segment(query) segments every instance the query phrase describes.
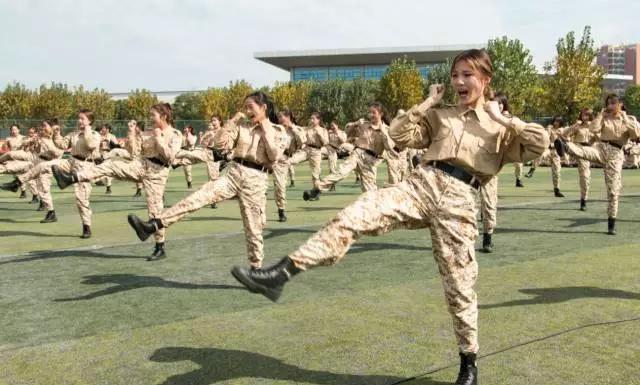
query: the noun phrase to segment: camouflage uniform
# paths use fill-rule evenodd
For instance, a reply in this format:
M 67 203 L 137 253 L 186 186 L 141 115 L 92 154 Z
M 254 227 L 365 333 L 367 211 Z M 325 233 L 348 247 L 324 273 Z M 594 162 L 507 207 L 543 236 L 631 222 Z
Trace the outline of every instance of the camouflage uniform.
M 387 168 L 388 180 L 387 186 L 391 186 L 399 183 L 404 180 L 407 174 L 407 149 L 401 149 L 395 146 L 394 151 L 384 151 L 383 156 L 387 164 Z
M 304 131 L 298 126 L 292 125 L 291 127 L 287 127 L 283 130 L 278 132 L 280 138 L 280 142 L 284 149 L 284 153 L 280 159 L 273 163 L 272 167 L 274 182 L 274 195 L 277 208 L 282 210 L 286 209 L 286 200 L 287 174 L 293 167 L 288 160 L 290 155 L 294 154 L 301 150 L 306 140 Z
M 156 218 L 161 213 L 164 206 L 163 198 L 170 167 L 176 154 L 179 150 L 182 142 L 182 133 L 170 126 L 158 139 L 152 131 L 144 131 L 141 136 L 141 157 L 136 157 L 130 162 L 110 159 L 99 165 L 89 165 L 77 173 L 78 180 L 83 183 L 107 176 L 122 180 L 142 183 L 145 193 L 149 217 Z M 155 234 L 156 243 L 163 243 L 166 235 L 164 229 L 160 229 Z
M 306 146 L 302 151 L 298 151 L 289 158 L 289 165 L 295 165 L 308 160 L 311 170 L 312 183 L 315 187 L 320 178 L 321 171 L 322 149 L 329 142 L 327 130 L 323 127 L 319 126 L 317 127 L 307 127 L 304 129 L 304 133 L 306 140 Z
M 517 180 L 521 180 L 522 179 L 524 174 L 523 172 L 524 166 L 522 162 L 517 162 L 515 163 L 514 164 L 514 170 L 515 176 Z
M 491 120 L 482 108 L 476 110 L 453 107 L 443 109 L 425 108 L 422 104 L 395 118 L 390 127 L 390 135 L 400 147 L 427 148 L 421 165 L 404 181 L 392 187 L 365 193 L 339 213 L 297 250 L 289 255 L 297 267 L 303 270 L 321 265 L 329 265 L 338 262 L 361 235 L 380 235 L 399 228 L 416 229 L 429 228 L 433 246 L 433 254 L 438 266 L 459 347 L 462 353 L 474 353 L 478 351 L 477 332 L 477 301 L 474 289 L 478 266 L 475 258 L 474 243 L 477 235 L 474 190 L 472 186 L 437 168 L 429 162 L 446 160 L 471 173 L 480 183 L 487 183 L 508 162 L 522 162 L 537 157 L 548 145 L 548 136 L 542 127 L 523 123 L 515 118 L 508 129 Z
M 102 157 L 104 157 L 104 154 L 108 154 L 111 150 L 113 145 L 118 145 L 117 137 L 114 134 L 108 133 L 104 136 L 100 134 L 100 140 L 99 151 Z M 113 178 L 109 177 L 105 177 L 101 179 L 107 188 L 111 188 Z
M 263 258 L 263 241 L 262 232 L 266 222 L 266 203 L 267 173 L 273 163 L 280 159 L 285 147 L 280 143 L 281 133 L 285 131 L 284 127 L 273 124 L 270 133 L 261 133 L 262 129 L 240 126 L 231 120 L 216 136 L 215 140 L 218 146 L 226 150 L 233 150 L 232 156 L 233 160 L 228 167 L 228 171 L 220 178 L 206 183 L 195 192 L 156 216 L 166 228 L 187 215 L 207 205 L 236 197 L 238 198 L 247 244 L 247 254 L 251 265 L 255 267 L 261 267 Z
M 580 145 L 587 147 L 591 145 L 594 139 L 594 136 L 591 132 L 589 123 L 579 122 L 570 127 L 564 132 L 564 136 L 570 141 Z M 590 163 L 587 159 L 577 158 L 577 166 L 578 170 L 581 195 L 581 199 L 587 200 L 589 192 L 591 179 Z
M 602 164 L 604 173 L 608 199 L 608 218 L 617 218 L 619 196 L 622 186 L 621 180 L 622 166 L 624 159 L 624 155 L 622 149 L 629 139 L 638 139 L 640 136 L 640 129 L 636 123 L 635 119 L 622 112 L 616 117 L 607 116 L 603 117 L 602 112 L 591 124 L 591 132 L 599 136 L 599 141 L 590 147 L 574 143 L 567 143 L 568 152 L 577 158 Z
M 220 161 L 215 160 L 213 152 L 214 150 L 219 149 L 215 142 L 216 134 L 223 128 L 216 130 L 207 130 L 202 137 L 200 144 L 204 150 L 196 149 L 191 153 L 194 158 L 192 161 L 203 161 L 206 163 L 208 175 L 210 181 L 217 180 L 220 176 Z
M 28 171 L 37 161 L 37 157 L 31 149 L 33 144 L 37 139 L 37 136 L 33 137 L 27 137 L 19 134 L 15 137 L 10 136 L 5 140 L 5 145 L 9 151 L 4 154 L 1 158 L 9 159 L 11 153 L 16 154 L 22 153 L 25 156 L 20 160 L 15 160 L 4 163 L 0 163 L 0 174 L 4 173 L 17 175 Z M 22 184 L 20 187 L 21 191 L 25 191 L 28 187 L 33 196 L 39 196 L 38 185 L 36 180 L 31 180 L 26 184 Z
M 335 131 L 331 129 L 328 132 L 328 142 L 326 146 L 328 163 L 330 173 L 334 173 L 337 171 L 338 163 L 338 152 L 343 143 L 347 142 L 347 137 L 345 132 L 339 129 Z
M 192 162 L 189 160 L 183 160 L 180 162 L 177 160 L 183 159 L 184 154 L 186 153 L 194 151 L 196 145 L 197 139 L 196 135 L 188 134 L 183 136 L 183 138 L 181 150 L 176 154 L 176 163 L 177 163 L 182 165 L 186 181 L 189 185 L 193 182 L 192 173 Z
M 482 216 L 483 228 L 483 234 L 493 234 L 496 227 L 497 219 L 498 191 L 498 176 L 493 176 L 488 182 L 481 186 L 479 190 L 480 204 L 480 208 Z

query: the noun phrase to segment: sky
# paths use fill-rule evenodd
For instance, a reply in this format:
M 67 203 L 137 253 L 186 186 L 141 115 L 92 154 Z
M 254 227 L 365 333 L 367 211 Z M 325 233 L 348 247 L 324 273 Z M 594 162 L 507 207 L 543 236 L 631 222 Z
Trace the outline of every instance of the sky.
M 533 55 L 534 63 L 541 69 L 545 62 L 553 59 L 557 40 L 573 29 L 579 37 L 585 25 L 590 25 L 596 45 L 640 42 L 640 0 L 605 1 L 601 0 L 528 1 L 486 0 L 479 1 L 377 0 L 358 1 L 352 0 L 90 0 L 0 0 L 0 90 L 9 82 L 18 81 L 32 88 L 54 81 L 87 88 L 102 88 L 110 92 L 126 92 L 140 87 L 156 91 L 187 91 L 227 85 L 230 81 L 244 79 L 258 87 L 289 79 L 289 73 L 255 59 L 252 54 L 262 51 L 410 46 L 485 44 L 488 39 L 503 36 L 520 39 Z

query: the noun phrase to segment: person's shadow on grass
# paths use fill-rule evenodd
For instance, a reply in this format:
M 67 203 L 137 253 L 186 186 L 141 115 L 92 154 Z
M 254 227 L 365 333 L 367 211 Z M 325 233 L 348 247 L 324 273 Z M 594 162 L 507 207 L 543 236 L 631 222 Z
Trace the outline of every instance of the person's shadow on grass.
M 178 282 L 167 280 L 160 277 L 148 276 L 142 276 L 131 274 L 108 274 L 104 275 L 91 275 L 83 277 L 82 284 L 93 285 L 102 285 L 111 283 L 115 285 L 86 295 L 68 298 L 54 299 L 55 302 L 63 302 L 84 300 L 88 300 L 141 288 L 155 287 L 160 288 L 183 289 L 221 289 L 246 290 L 244 287 L 231 285 L 217 284 L 198 284 Z
M 524 299 L 504 302 L 496 304 L 480 305 L 479 309 L 488 309 L 506 307 L 531 305 L 560 303 L 583 298 L 603 298 L 633 300 L 640 300 L 640 293 L 637 293 L 614 289 L 608 289 L 586 286 L 575 286 L 573 287 L 539 288 L 527 289 L 522 289 L 518 292 L 535 296 L 534 298 Z
M 148 358 L 153 362 L 171 362 L 192 361 L 201 367 L 188 373 L 174 375 L 166 379 L 161 385 L 190 385 L 194 384 L 205 385 L 240 378 L 249 378 L 282 381 L 289 381 L 293 383 L 308 383 L 324 385 L 383 385 L 392 384 L 406 379 L 398 377 L 379 375 L 340 374 L 322 370 L 305 369 L 286 363 L 281 360 L 258 353 L 229 349 L 178 347 L 165 347 L 157 350 Z M 430 381 L 426 379 L 420 379 L 417 383 L 423 385 L 444 385 L 448 383 Z M 416 382 L 407 382 L 412 385 Z

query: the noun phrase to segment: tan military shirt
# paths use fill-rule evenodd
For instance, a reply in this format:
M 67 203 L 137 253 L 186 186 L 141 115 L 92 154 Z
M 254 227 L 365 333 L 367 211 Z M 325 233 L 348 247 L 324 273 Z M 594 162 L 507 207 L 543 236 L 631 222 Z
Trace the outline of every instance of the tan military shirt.
M 335 149 L 338 149 L 341 145 L 347 141 L 347 136 L 345 132 L 339 129 L 335 131 L 333 130 L 328 130 L 328 145 Z
M 285 148 L 285 153 L 289 156 L 302 149 L 302 148 L 306 142 L 306 136 L 304 128 L 296 125 L 291 125 L 290 127 L 286 127 L 285 126 L 288 138 L 288 143 Z
M 186 134 L 188 135 L 183 135 L 182 145 L 182 149 L 189 150 L 194 150 L 197 142 L 197 138 L 196 136 L 191 134 Z
M 575 124 L 569 127 L 563 134 L 566 139 L 572 142 L 579 144 L 590 144 L 594 138 L 594 135 L 591 131 L 591 127 L 590 123 L 580 121 Z
M 7 137 L 5 142 L 9 150 L 14 151 L 19 150 L 22 146 L 23 143 L 26 139 L 26 137 L 22 135 L 18 134 L 17 136 L 11 136 Z
M 59 148 L 66 149 L 70 149 L 70 154 L 75 157 L 93 160 L 100 158 L 100 145 L 102 137 L 98 132 L 94 131 L 90 126 L 82 130 L 77 130 L 63 137 L 57 133 L 54 137 L 54 142 Z
M 316 148 L 320 148 L 324 146 L 328 143 L 328 134 L 326 128 L 320 126 L 316 127 L 305 127 L 306 145 Z
M 64 149 L 57 146 L 51 138 L 44 137 L 40 137 L 38 143 L 38 155 L 40 159 L 47 160 L 51 160 L 55 159 L 60 158 L 64 155 Z
M 286 131 L 285 127 L 272 123 L 268 123 L 272 126 L 264 130 L 256 125 L 251 127 L 247 126 L 239 125 L 231 119 L 224 128 L 218 132 L 215 138 L 216 146 L 221 149 L 232 151 L 232 158 L 240 158 L 244 160 L 259 164 L 269 168 L 276 162 L 282 158 L 284 151 L 284 145 L 281 141 L 281 137 L 280 133 Z
M 413 148 L 424 149 L 423 162 L 442 161 L 458 166 L 475 175 L 482 183 L 486 183 L 490 178 L 498 173 L 504 164 L 512 162 L 525 162 L 539 157 L 549 145 L 549 135 L 541 125 L 525 123 L 516 118 L 512 118 L 512 127 L 508 129 L 490 118 L 486 111 L 481 107 L 476 109 L 460 107 L 430 108 L 425 110 L 422 106 L 415 106 L 407 112 L 396 117 L 391 124 L 389 131 L 391 138 L 401 146 Z
M 166 163 L 164 164 L 172 164 L 174 160 L 176 153 L 180 150 L 182 142 L 182 133 L 171 126 L 164 131 L 160 137 L 156 138 L 154 134 L 154 130 L 143 131 L 141 135 L 142 142 L 141 145 L 141 155 L 145 158 L 156 158 Z
M 140 157 L 142 150 L 142 138 L 140 134 L 136 134 L 134 135 L 128 135 L 124 148 L 130 153 L 132 157 Z
M 215 138 L 216 136 L 223 128 L 221 128 L 217 130 L 207 130 L 203 135 L 201 141 L 201 145 L 205 148 L 216 148 Z
M 389 127 L 382 121 L 378 126 L 374 126 L 370 121 L 364 121 L 361 125 L 359 122 L 349 123 L 347 126 L 351 140 L 355 147 L 361 148 L 375 152 L 378 156 L 382 155 L 384 150 L 394 152 L 395 143 L 394 142 L 389 134 Z
M 592 123 L 591 131 L 595 134 L 599 136 L 599 140 L 612 142 L 622 147 L 624 147 L 630 139 L 638 139 L 640 136 L 640 130 L 637 125 L 635 118 L 622 112 L 617 116 L 611 116 L 600 113 Z

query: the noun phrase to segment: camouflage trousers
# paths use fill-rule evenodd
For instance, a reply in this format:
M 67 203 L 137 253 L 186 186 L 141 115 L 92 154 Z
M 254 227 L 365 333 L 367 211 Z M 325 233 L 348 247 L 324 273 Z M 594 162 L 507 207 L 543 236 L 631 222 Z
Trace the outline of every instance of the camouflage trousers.
M 524 168 L 523 163 L 514 163 L 514 171 L 516 179 L 522 179 L 523 177 L 523 170 Z
M 157 218 L 163 210 L 164 204 L 164 194 L 167 180 L 169 173 L 169 168 L 153 163 L 145 158 L 136 158 L 129 162 L 118 160 L 108 160 L 99 165 L 90 164 L 76 174 L 80 182 L 87 182 L 107 176 L 121 180 L 133 182 L 142 183 L 144 189 L 149 218 Z M 154 235 L 156 242 L 164 242 L 165 238 L 165 229 L 160 229 Z
M 337 171 L 338 163 L 338 154 L 336 149 L 330 146 L 327 146 L 327 156 L 329 171 L 329 173 L 333 173 Z
M 262 266 L 262 261 L 264 257 L 262 232 L 266 224 L 266 205 L 267 173 L 240 165 L 232 161 L 229 165 L 225 174 L 217 180 L 207 182 L 196 191 L 171 207 L 163 211 L 158 217 L 166 228 L 187 215 L 207 205 L 236 197 L 238 198 L 247 243 L 246 247 L 249 261 L 252 266 L 257 268 Z
M 407 161 L 407 149 L 396 153 L 392 153 L 388 151 L 385 151 L 383 157 L 387 163 L 387 167 L 388 181 L 385 187 L 388 186 L 392 186 L 397 184 L 404 180 L 407 175 L 407 170 L 408 166 Z
M 277 208 L 282 210 L 286 209 L 286 200 L 287 178 L 288 172 L 290 167 L 286 159 L 274 163 L 272 167 L 273 171 L 274 187 L 274 195 Z
M 0 165 L 0 174 L 21 174 L 27 172 L 33 165 L 33 163 L 28 161 L 12 160 Z
M 179 164 L 183 166 L 187 182 L 192 182 L 191 171 L 191 164 L 206 163 L 208 175 L 210 181 L 217 179 L 220 175 L 220 161 L 216 162 L 210 149 L 197 148 L 193 150 L 180 150 L 175 157 Z
M 557 153 L 555 149 L 548 149 L 543 152 L 543 154 L 533 162 L 533 167 L 536 168 L 537 167 L 546 160 L 548 160 L 551 168 L 552 183 L 554 188 L 560 188 L 561 176 L 561 171 L 562 165 L 561 160 Z
M 497 220 L 498 188 L 498 176 L 494 176 L 484 185 L 479 190 L 480 210 L 482 215 L 483 229 L 483 233 L 489 234 L 493 234 L 496 227 Z
M 303 150 L 295 152 L 289 159 L 289 164 L 294 165 L 308 160 L 311 169 L 312 185 L 316 187 L 319 180 L 320 180 L 321 168 L 322 154 L 322 150 L 314 148 L 307 146 Z
M 587 200 L 589 193 L 591 181 L 591 175 L 590 162 L 584 159 L 578 158 L 577 161 L 577 167 L 578 169 L 581 198 Z
M 361 189 L 364 192 L 377 190 L 376 180 L 377 176 L 377 166 L 381 163 L 379 159 L 356 147 L 349 156 L 339 167 L 337 171 L 328 175 L 317 182 L 316 187 L 322 191 L 328 191 L 332 186 L 345 178 L 354 170 L 360 175 Z
M 432 241 L 434 259 L 438 266 L 449 311 L 453 318 L 453 325 L 460 351 L 465 352 L 478 352 L 477 329 L 477 298 L 473 288 L 477 277 L 478 267 L 475 257 L 474 243 L 477 236 L 476 217 L 476 206 L 474 200 L 474 191 L 470 186 L 431 166 L 419 165 L 405 181 L 391 187 L 362 194 L 357 200 L 341 211 L 297 250 L 288 255 L 300 269 L 307 269 L 322 265 L 333 265 L 344 257 L 353 243 L 362 235 L 376 236 L 398 229 L 429 229 Z
M 598 142 L 592 146 L 583 146 L 573 143 L 567 143 L 569 153 L 580 159 L 598 163 L 603 165 L 604 175 L 608 198 L 608 216 L 616 219 L 618 211 L 619 196 L 622 186 L 621 176 L 624 159 L 624 154 L 622 150 L 609 144 L 601 142 Z

